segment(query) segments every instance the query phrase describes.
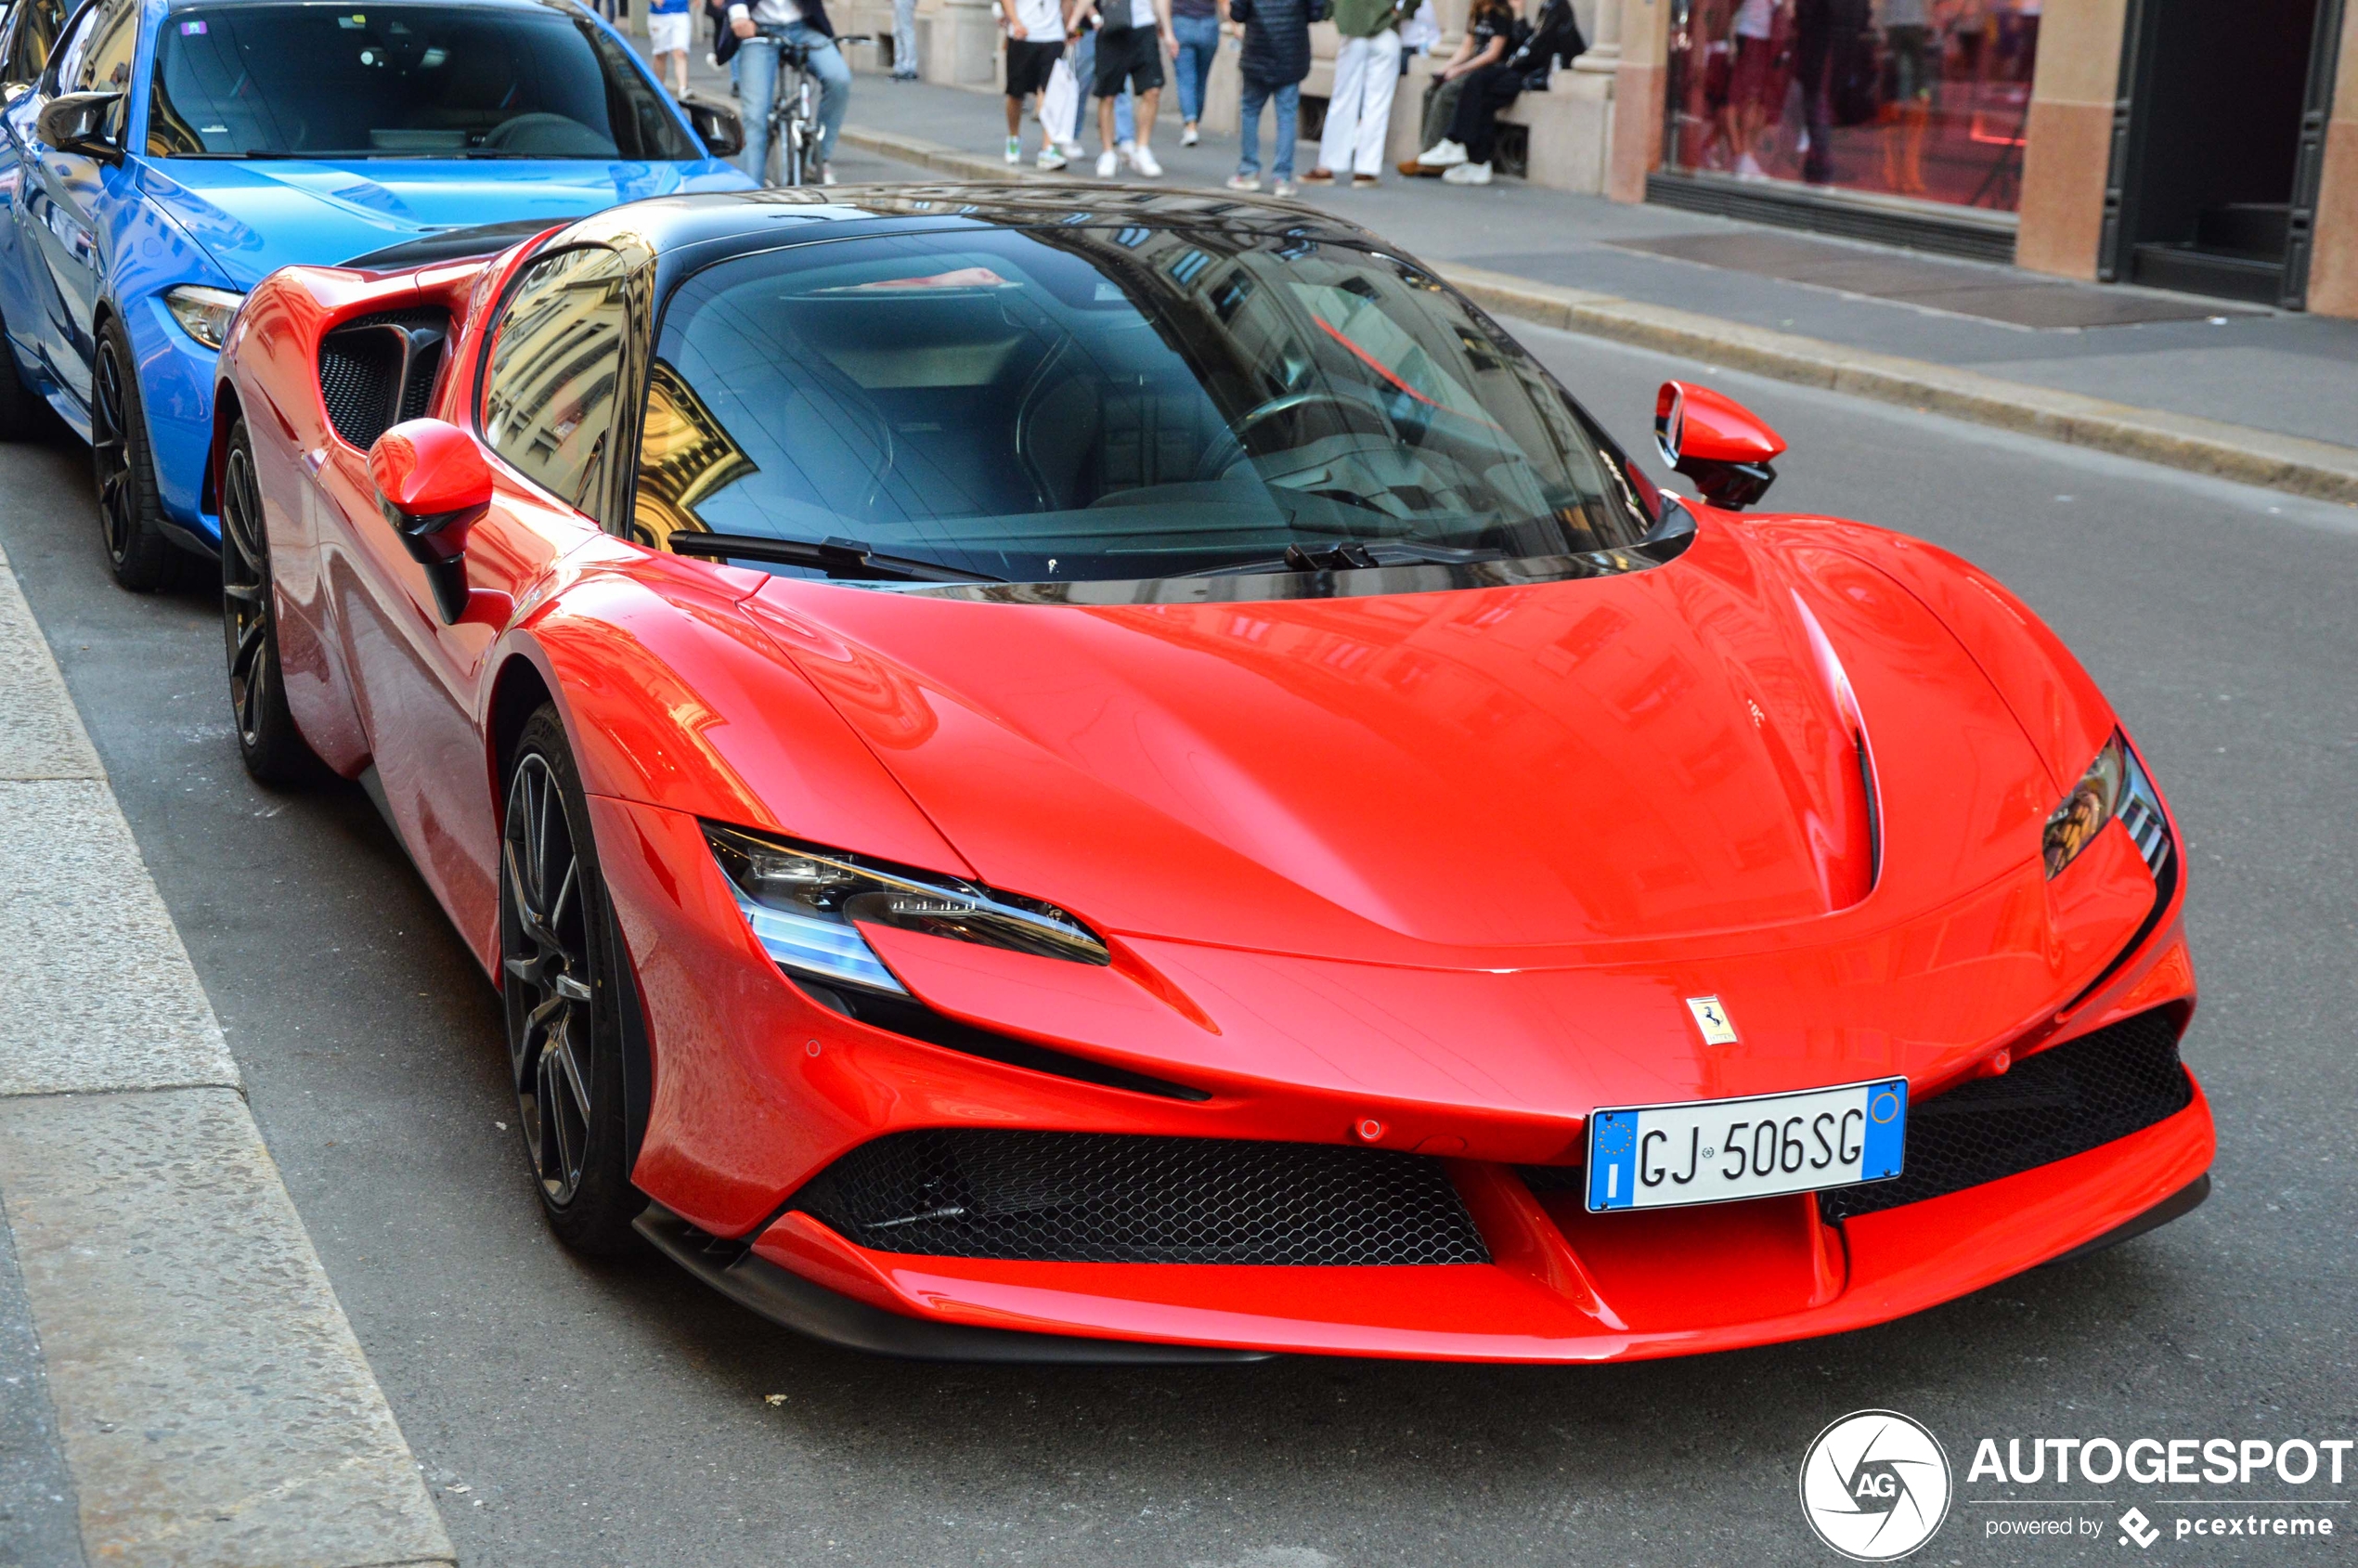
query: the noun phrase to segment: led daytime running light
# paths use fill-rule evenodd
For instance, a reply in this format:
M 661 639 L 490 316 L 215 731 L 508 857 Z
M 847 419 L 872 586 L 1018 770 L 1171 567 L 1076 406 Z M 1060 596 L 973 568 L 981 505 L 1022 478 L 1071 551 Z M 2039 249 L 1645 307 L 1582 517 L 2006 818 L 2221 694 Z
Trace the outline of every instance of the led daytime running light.
M 1103 941 L 1074 917 L 1051 904 L 856 856 L 706 823 L 706 836 L 749 927 L 771 958 L 792 973 L 894 993 L 906 991 L 856 927 L 864 923 L 1072 961 L 1106 965 L 1111 958 Z
M 168 310 L 189 335 L 204 346 L 218 351 L 225 344 L 231 322 L 242 302 L 242 293 L 200 285 L 184 285 L 167 292 L 163 298 Z

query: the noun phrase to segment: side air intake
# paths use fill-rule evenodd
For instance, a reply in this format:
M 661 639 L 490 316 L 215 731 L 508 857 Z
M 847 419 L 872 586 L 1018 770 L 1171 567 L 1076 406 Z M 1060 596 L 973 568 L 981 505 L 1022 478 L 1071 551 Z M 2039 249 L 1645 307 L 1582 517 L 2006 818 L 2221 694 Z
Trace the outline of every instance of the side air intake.
M 319 391 L 330 422 L 341 439 L 365 451 L 388 427 L 427 413 L 447 345 L 449 317 L 441 311 L 411 310 L 369 315 L 332 329 L 322 340 L 318 366 Z

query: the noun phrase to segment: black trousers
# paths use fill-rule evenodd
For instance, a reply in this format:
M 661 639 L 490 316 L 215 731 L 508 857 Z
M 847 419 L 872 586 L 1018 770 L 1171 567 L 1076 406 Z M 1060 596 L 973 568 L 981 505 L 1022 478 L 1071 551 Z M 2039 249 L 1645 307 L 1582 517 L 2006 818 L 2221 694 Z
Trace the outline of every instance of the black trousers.
M 1490 162 L 1496 147 L 1497 113 L 1512 103 L 1523 88 L 1522 71 L 1496 63 L 1470 75 L 1458 100 L 1449 136 L 1466 147 L 1470 162 Z

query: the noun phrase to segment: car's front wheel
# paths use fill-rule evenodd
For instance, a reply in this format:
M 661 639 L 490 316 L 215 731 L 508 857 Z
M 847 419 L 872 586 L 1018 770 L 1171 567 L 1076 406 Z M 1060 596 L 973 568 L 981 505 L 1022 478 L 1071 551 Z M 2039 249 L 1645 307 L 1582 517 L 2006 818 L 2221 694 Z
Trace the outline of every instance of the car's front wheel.
M 629 991 L 617 971 L 624 959 L 591 839 L 586 798 L 561 720 L 553 706 L 545 704 L 525 723 L 511 763 L 501 847 L 501 975 L 512 1072 L 525 1149 L 550 1225 L 568 1247 L 608 1255 L 630 1246 L 631 1225 L 646 1200 L 629 1184 L 627 1167 L 621 1007 Z
M 93 371 L 91 410 L 94 473 L 101 526 L 110 573 L 120 586 L 134 592 L 153 592 L 176 583 L 185 555 L 162 533 L 162 511 L 136 380 L 136 363 L 120 321 L 110 317 L 100 330 Z
M 222 603 L 229 691 L 241 757 L 248 772 L 258 782 L 279 788 L 317 780 L 327 771 L 300 733 L 288 705 L 279 645 L 268 540 L 247 425 L 241 417 L 233 423 L 222 472 Z

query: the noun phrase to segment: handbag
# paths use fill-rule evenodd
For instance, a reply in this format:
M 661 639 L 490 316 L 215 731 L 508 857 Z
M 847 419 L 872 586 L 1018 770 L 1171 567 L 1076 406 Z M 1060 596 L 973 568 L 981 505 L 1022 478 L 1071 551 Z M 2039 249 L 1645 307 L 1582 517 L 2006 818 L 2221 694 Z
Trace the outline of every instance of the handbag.
M 1077 117 L 1080 107 L 1079 84 L 1068 56 L 1060 55 L 1053 65 L 1049 82 L 1043 95 L 1039 113 L 1043 130 L 1052 141 L 1061 143 L 1076 140 L 1078 134 Z

